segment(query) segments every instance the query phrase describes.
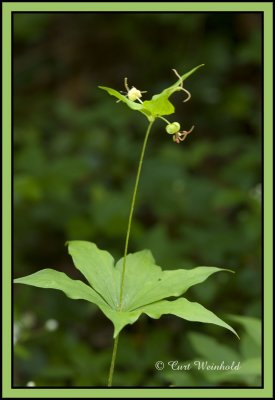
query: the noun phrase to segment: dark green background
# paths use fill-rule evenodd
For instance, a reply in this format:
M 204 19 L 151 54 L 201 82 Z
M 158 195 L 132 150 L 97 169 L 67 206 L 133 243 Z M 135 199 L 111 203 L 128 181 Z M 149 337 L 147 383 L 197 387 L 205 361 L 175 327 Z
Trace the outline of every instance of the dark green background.
M 166 269 L 207 265 L 226 267 L 236 271 L 234 275 L 222 273 L 193 288 L 185 296 L 190 300 L 197 301 L 226 319 L 225 313 L 261 317 L 261 311 L 261 93 L 262 78 L 261 53 L 261 14 L 248 13 L 15 13 L 13 22 L 14 154 L 14 276 L 19 277 L 47 267 L 52 267 L 65 272 L 73 278 L 79 278 L 64 245 L 66 240 L 79 239 L 92 241 L 118 258 L 122 256 L 132 188 L 140 150 L 147 123 L 145 117 L 133 111 L 98 89 L 98 84 L 123 90 L 123 78 L 128 76 L 129 84 L 148 91 L 149 98 L 174 82 L 175 77 L 171 69 L 176 68 L 181 75 L 202 62 L 206 65 L 187 80 L 185 86 L 193 95 L 189 103 L 183 103 L 181 94 L 174 95 L 172 99 L 177 111 L 169 120 L 178 121 L 186 131 L 195 124 L 195 130 L 182 145 L 176 145 L 165 131 L 165 125 L 160 121 L 155 124 L 147 148 L 130 243 L 130 252 L 150 247 L 159 265 Z M 25 386 L 28 381 L 35 381 L 37 386 L 105 386 L 107 377 L 112 347 L 112 325 L 93 305 L 80 301 L 72 301 L 59 292 L 42 290 L 25 286 L 15 286 L 14 293 L 16 343 L 14 363 L 14 386 Z M 218 327 L 187 322 L 173 317 L 166 316 L 156 321 L 144 317 L 136 324 L 125 329 L 121 336 L 114 384 L 125 386 L 168 386 L 175 383 L 153 368 L 156 360 L 185 360 L 197 358 L 188 337 L 189 332 L 195 331 L 213 336 L 229 347 L 238 349 L 238 344 L 232 334 Z M 181 385 L 208 386 L 210 382 L 195 374 Z M 45 322 L 50 319 L 58 321 L 58 329 L 51 333 L 45 329 Z M 256 378 L 237 383 L 242 386 L 260 384 Z M 235 385 L 234 379 L 218 385 Z

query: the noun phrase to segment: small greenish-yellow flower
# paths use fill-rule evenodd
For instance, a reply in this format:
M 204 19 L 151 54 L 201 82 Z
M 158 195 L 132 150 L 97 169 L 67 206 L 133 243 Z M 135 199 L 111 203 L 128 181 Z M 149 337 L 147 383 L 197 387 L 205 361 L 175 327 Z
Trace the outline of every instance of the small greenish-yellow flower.
M 128 85 L 128 79 L 126 78 L 124 78 L 124 83 L 126 90 L 127 90 L 126 95 L 127 96 L 129 100 L 134 101 L 138 100 L 141 104 L 143 102 L 139 99 L 142 97 L 142 93 L 146 93 L 146 91 L 141 91 L 136 88 L 137 87 L 132 86 L 131 90 Z
M 127 93 L 127 98 L 128 96 L 129 100 L 134 101 L 139 100 L 142 96 L 142 95 L 141 91 L 134 87 L 132 87 Z

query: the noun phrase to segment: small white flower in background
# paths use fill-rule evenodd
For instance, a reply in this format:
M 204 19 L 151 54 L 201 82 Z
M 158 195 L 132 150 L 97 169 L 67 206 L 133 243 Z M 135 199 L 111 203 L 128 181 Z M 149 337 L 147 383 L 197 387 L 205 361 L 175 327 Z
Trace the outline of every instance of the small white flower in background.
M 25 312 L 27 313 L 24 313 L 21 319 L 22 325 L 27 328 L 32 328 L 35 324 L 35 316 L 34 314 L 30 312 Z
M 35 382 L 34 381 L 31 381 L 27 382 L 26 386 L 28 387 L 32 387 L 36 386 Z
M 45 323 L 45 329 L 49 331 L 55 331 L 58 327 L 59 325 L 57 320 L 53 319 L 48 319 Z

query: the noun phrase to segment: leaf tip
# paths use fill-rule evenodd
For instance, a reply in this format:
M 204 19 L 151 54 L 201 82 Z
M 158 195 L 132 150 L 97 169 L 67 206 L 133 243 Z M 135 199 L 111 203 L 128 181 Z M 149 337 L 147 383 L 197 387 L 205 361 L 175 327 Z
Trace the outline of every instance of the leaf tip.
M 198 65 L 198 66 L 194 68 L 194 72 L 201 68 L 201 67 L 205 66 L 205 64 L 202 64 Z
M 240 337 L 236 331 L 232 328 L 231 329 L 231 330 L 238 339 L 239 341 L 240 339 Z
M 229 272 L 235 274 L 236 272 L 236 271 L 229 269 L 222 269 L 226 272 Z

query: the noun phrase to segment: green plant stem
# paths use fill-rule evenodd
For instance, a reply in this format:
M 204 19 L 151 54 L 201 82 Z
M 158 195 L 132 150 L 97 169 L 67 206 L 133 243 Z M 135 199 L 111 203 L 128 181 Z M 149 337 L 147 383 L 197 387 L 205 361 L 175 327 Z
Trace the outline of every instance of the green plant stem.
M 127 230 L 125 242 L 124 254 L 123 263 L 121 283 L 119 303 L 119 308 L 121 311 L 123 297 L 124 285 L 126 265 L 126 259 L 128 248 L 132 221 L 135 204 L 138 186 L 144 157 L 146 147 L 149 135 L 154 121 L 150 121 L 145 136 L 141 152 L 135 183 L 132 198 L 129 217 Z M 112 356 L 109 374 L 108 381 L 108 387 L 112 387 L 112 383 L 115 364 L 118 344 L 119 337 L 119 333 L 114 341 L 113 351 Z
M 161 119 L 164 121 L 168 124 L 171 124 L 167 119 L 161 116 L 157 117 Z
M 108 380 L 108 387 L 112 387 L 112 383 L 114 370 L 115 363 L 117 351 L 119 336 L 119 334 L 118 334 L 114 341 L 113 351 L 112 356 L 110 368 Z
M 151 121 L 148 126 L 145 136 L 139 161 L 139 162 L 135 183 L 133 193 L 128 222 L 127 232 L 126 234 L 124 254 L 123 263 L 120 292 L 119 305 L 119 309 L 123 308 L 122 307 L 122 305 L 124 286 L 126 266 L 126 259 L 128 248 L 131 229 L 132 220 L 135 204 L 137 192 L 143 161 L 146 147 L 149 135 L 154 121 Z

